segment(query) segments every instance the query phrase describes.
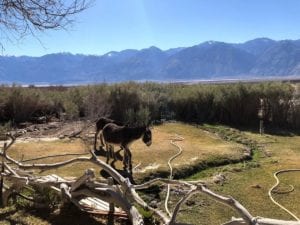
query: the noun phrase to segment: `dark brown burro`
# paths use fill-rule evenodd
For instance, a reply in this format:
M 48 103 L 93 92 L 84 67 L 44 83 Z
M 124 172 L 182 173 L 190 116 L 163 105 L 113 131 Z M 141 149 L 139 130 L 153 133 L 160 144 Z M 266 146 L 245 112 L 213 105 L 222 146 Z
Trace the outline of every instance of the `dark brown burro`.
M 123 160 L 124 171 L 125 169 L 126 171 L 129 165 L 129 173 L 133 173 L 132 172 L 131 153 L 129 147 L 131 143 L 141 138 L 146 145 L 149 146 L 152 144 L 152 134 L 150 128 L 147 126 L 132 127 L 126 126 L 119 126 L 113 123 L 109 123 L 103 127 L 102 133 L 103 139 L 106 146 L 107 152 L 107 163 L 109 159 L 109 151 L 110 145 L 116 145 L 120 146 L 125 150 Z
M 113 123 L 119 125 L 119 126 L 123 126 L 123 123 L 122 123 L 118 121 L 114 120 L 104 117 L 100 117 L 96 122 L 96 130 L 94 142 L 94 150 L 96 150 L 97 140 L 97 138 L 99 134 L 103 129 L 105 125 L 109 123 Z M 100 134 L 101 147 L 105 146 L 104 145 L 104 143 L 101 137 L 101 136 Z

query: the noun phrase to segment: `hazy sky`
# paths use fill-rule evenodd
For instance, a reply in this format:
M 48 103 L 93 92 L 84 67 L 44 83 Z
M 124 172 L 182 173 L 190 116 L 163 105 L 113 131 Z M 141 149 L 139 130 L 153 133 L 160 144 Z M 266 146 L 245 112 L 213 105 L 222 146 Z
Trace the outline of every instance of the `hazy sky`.
M 76 23 L 67 31 L 50 31 L 39 35 L 42 45 L 36 39 L 28 37 L 17 43 L 5 43 L 3 55 L 27 55 L 36 56 L 58 52 L 65 52 L 100 55 L 113 50 L 118 51 L 129 48 L 138 49 L 146 48 L 153 45 L 163 49 L 178 47 L 191 46 L 209 40 L 229 42 L 242 42 L 259 37 L 268 37 L 276 40 L 285 39 L 300 39 L 300 0 L 95 0 L 93 6 L 77 16 Z

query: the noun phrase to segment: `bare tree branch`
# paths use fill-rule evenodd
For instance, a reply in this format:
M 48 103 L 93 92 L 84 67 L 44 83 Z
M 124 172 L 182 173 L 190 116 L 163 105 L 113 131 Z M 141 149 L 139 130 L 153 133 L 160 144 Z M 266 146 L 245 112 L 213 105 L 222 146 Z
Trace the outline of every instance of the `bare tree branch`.
M 20 39 L 27 35 L 31 35 L 36 37 L 36 33 L 51 29 L 57 30 L 60 29 L 65 29 L 74 22 L 74 16 L 86 9 L 92 4 L 93 0 L 73 0 L 69 1 L 59 0 L 0 0 L 0 40 L 6 39 L 10 41 L 13 39 Z
M 46 169 L 59 167 L 68 164 L 80 161 L 87 161 L 92 162 L 100 167 L 108 173 L 115 180 L 116 184 L 114 185 L 103 182 L 99 182 L 94 179 L 95 175 L 92 169 L 87 169 L 82 176 L 74 180 L 66 180 L 55 175 L 39 176 L 27 173 L 21 170 L 18 170 L 4 162 L 3 165 L 5 169 L 1 174 L 5 179 L 9 180 L 12 185 L 3 194 L 3 203 L 7 202 L 9 197 L 13 193 L 18 193 L 24 187 L 28 187 L 28 185 L 33 185 L 33 187 L 42 187 L 47 186 L 60 193 L 65 201 L 70 201 L 80 209 L 84 211 L 90 212 L 90 208 L 80 204 L 80 199 L 87 197 L 93 197 L 120 206 L 127 214 L 134 225 L 144 225 L 142 217 L 135 206 L 137 204 L 153 212 L 160 220 L 162 224 L 171 225 L 178 225 L 183 223 L 176 223 L 176 218 L 183 203 L 191 196 L 197 193 L 202 193 L 225 205 L 230 207 L 240 214 L 241 218 L 234 218 L 223 225 L 241 225 L 245 224 L 252 225 L 300 225 L 299 221 L 286 221 L 267 218 L 253 217 L 247 209 L 236 200 L 231 197 L 225 197 L 214 192 L 208 189 L 203 182 L 199 181 L 195 182 L 182 181 L 158 178 L 139 185 L 134 185 L 126 178 L 125 178 L 109 165 L 96 157 L 91 150 L 91 157 L 79 157 L 62 162 L 50 164 L 24 164 L 8 156 L 7 151 L 15 141 L 15 137 L 11 136 L 11 142 L 5 146 L 0 155 L 2 158 L 11 163 L 19 169 Z M 171 185 L 179 185 L 185 188 L 187 192 L 178 202 L 170 216 L 159 210 L 151 207 L 140 197 L 136 190 L 145 189 L 156 183 L 161 183 Z M 25 196 L 29 200 L 33 200 L 29 197 Z

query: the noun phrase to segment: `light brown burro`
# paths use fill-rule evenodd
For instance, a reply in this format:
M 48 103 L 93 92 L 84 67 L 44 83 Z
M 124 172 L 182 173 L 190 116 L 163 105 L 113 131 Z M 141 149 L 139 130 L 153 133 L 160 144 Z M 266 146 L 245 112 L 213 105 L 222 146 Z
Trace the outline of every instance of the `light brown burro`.
M 94 150 L 96 150 L 97 140 L 97 138 L 100 132 L 102 132 L 103 129 L 105 125 L 109 123 L 113 123 L 119 125 L 119 126 L 123 126 L 123 123 L 118 121 L 114 120 L 104 117 L 100 117 L 96 122 L 96 130 L 94 142 Z M 101 136 L 100 134 L 101 147 L 105 146 L 104 145 L 103 141 L 101 137 Z
M 129 166 L 129 173 L 133 173 L 132 172 L 131 151 L 130 151 L 129 147 L 131 143 L 141 138 L 146 145 L 149 146 L 152 144 L 152 133 L 149 127 L 147 126 L 130 127 L 128 126 L 119 126 L 113 123 L 109 123 L 103 127 L 102 133 L 103 139 L 107 149 L 107 163 L 109 160 L 109 149 L 110 145 L 116 145 L 120 146 L 125 150 L 123 160 L 124 171 L 125 169 L 126 171 Z

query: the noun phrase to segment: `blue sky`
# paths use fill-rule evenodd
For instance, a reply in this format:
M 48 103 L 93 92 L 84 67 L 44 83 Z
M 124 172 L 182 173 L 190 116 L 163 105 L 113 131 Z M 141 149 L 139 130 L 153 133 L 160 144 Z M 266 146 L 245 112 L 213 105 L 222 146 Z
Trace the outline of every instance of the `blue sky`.
M 136 49 L 146 48 L 150 46 L 156 46 L 162 49 L 190 46 L 209 40 L 229 42 L 242 42 L 259 37 L 268 37 L 276 40 L 287 39 L 300 39 L 300 0 L 294 0 L 95 0 L 93 6 L 80 14 L 76 16 L 76 23 L 66 31 L 49 31 L 37 35 L 43 44 L 42 46 L 36 38 L 28 37 L 17 43 L 10 43 L 4 42 L 4 55 L 24 55 L 37 56 L 59 52 L 65 52 L 100 55 L 113 50 L 118 51 L 131 48 Z

